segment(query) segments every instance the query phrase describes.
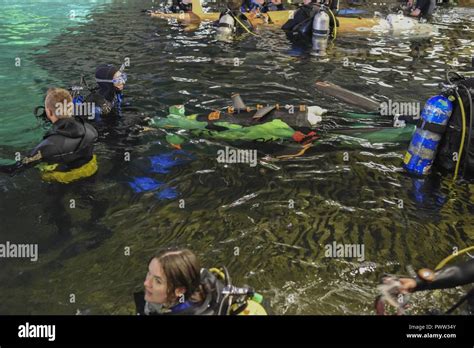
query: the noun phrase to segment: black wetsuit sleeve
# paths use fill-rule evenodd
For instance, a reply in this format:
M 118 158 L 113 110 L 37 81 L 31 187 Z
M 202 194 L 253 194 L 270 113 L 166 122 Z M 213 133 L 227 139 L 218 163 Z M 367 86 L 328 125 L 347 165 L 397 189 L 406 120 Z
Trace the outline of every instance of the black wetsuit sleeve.
M 145 302 L 144 297 L 145 295 L 143 291 L 139 292 L 133 293 L 136 310 L 136 313 L 139 315 L 145 315 Z
M 462 285 L 468 284 L 474 282 L 474 259 L 467 261 L 467 262 L 455 265 L 442 268 L 441 270 L 435 273 L 435 281 L 430 282 L 425 281 L 417 277 L 416 279 L 417 283 L 415 290 L 416 291 L 439 289 L 451 288 Z
M 12 165 L 2 166 L 1 172 L 13 175 L 34 166 L 39 163 L 46 161 L 54 155 L 57 151 L 57 146 L 48 139 L 45 139 L 32 150 L 28 154 L 27 156 L 23 157 L 21 161 L 19 161 Z
M 32 150 L 28 156 L 28 159 L 24 159 L 23 161 L 28 161 L 35 158 L 38 158 L 38 160 L 34 161 L 34 165 L 40 162 L 46 162 L 54 160 L 55 157 L 61 154 L 61 149 L 63 146 L 64 138 L 59 136 L 54 135 L 45 139 Z
M 417 0 L 416 3 L 415 8 L 417 8 L 421 10 L 428 4 L 429 4 L 430 0 Z

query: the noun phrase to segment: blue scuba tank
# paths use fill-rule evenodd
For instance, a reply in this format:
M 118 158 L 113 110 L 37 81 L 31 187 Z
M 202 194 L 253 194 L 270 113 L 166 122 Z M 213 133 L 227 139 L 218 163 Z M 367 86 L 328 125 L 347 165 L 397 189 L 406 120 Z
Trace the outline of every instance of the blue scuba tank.
M 404 167 L 407 172 L 417 175 L 425 175 L 429 173 L 436 155 L 437 148 L 443 136 L 444 130 L 448 122 L 453 110 L 453 104 L 446 96 L 438 95 L 428 99 L 421 113 L 421 119 L 413 136 L 407 152 L 404 159 Z

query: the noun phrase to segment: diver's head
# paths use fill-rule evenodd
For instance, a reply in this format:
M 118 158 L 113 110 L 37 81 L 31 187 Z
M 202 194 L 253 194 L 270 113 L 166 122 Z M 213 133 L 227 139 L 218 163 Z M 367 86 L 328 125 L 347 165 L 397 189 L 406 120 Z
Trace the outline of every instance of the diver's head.
M 127 80 L 127 75 L 123 71 L 123 69 L 119 69 L 113 65 L 108 64 L 104 64 L 97 67 L 95 75 L 100 91 L 100 92 L 107 100 L 112 101 L 115 92 L 121 92 L 123 89 Z
M 157 253 L 150 261 L 148 267 L 148 272 L 144 282 L 145 294 L 145 301 L 152 303 L 161 304 L 169 307 L 179 302 L 184 297 L 185 301 L 191 298 L 193 294 L 197 292 L 200 286 L 200 265 L 198 260 L 194 253 L 187 249 L 173 249 L 164 250 Z
M 44 103 L 45 112 L 47 119 L 53 123 L 57 122 L 59 119 L 63 119 L 72 117 L 73 113 L 73 108 L 72 97 L 70 93 L 66 90 L 61 88 L 50 88 L 47 92 Z

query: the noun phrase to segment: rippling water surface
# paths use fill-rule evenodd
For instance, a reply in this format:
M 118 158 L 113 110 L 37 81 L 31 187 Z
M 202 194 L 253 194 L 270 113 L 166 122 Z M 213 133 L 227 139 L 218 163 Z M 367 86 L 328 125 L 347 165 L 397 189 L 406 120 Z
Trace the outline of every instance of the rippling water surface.
M 175 244 L 187 246 L 197 252 L 206 266 L 226 264 L 237 284 L 249 283 L 269 298 L 273 312 L 280 314 L 371 314 L 378 278 L 385 272 L 406 273 L 406 267 L 433 267 L 455 247 L 462 248 L 474 243 L 473 186 L 463 182 L 451 187 L 449 179 L 436 174 L 422 181 L 407 177 L 400 168 L 406 144 L 354 142 L 349 139 L 324 137 L 302 157 L 251 167 L 243 164 L 225 166 L 216 162 L 216 153 L 229 143 L 195 138 L 183 145 L 183 163 L 151 173 L 148 156 L 179 156 L 164 139 L 171 130 L 142 133 L 129 131 L 146 117 L 165 116 L 170 105 L 184 103 L 188 114 L 228 106 L 231 92 L 239 92 L 248 104 L 267 103 L 319 105 L 330 110 L 329 121 L 336 125 L 344 123 L 335 113 L 354 109 L 316 91 L 313 82 L 324 79 L 367 95 L 422 102 L 436 93 L 447 67 L 467 69 L 474 52 L 473 9 L 442 9 L 435 18 L 439 34 L 429 39 L 416 39 L 353 35 L 340 36 L 325 58 L 317 58 L 306 48 L 291 44 L 280 30 L 260 29 L 261 37 L 248 37 L 227 45 L 214 41 L 214 27 L 205 23 L 190 31 L 175 22 L 151 19 L 139 11 L 151 6 L 151 1 L 78 1 L 72 6 L 48 1 L 1 1 L 0 21 L 1 97 L 0 158 L 6 159 L 33 146 L 42 134 L 29 112 L 39 102 L 48 85 L 70 86 L 84 73 L 91 82 L 95 66 L 103 62 L 120 64 L 125 57 L 131 58 L 126 96 L 130 103 L 121 122 L 102 131 L 97 148 L 100 164 L 99 173 L 92 179 L 60 187 L 42 183 L 34 169 L 12 178 L 0 176 L 2 193 L 0 241 L 39 243 L 39 262 L 3 260 L 0 275 L 0 313 L 73 314 L 79 310 L 94 314 L 133 314 L 132 292 L 141 286 L 149 256 L 159 247 Z M 154 178 L 178 196 L 172 199 L 159 199 L 155 193 L 134 194 L 127 182 L 141 175 Z M 325 257 L 324 246 L 333 242 L 365 245 L 365 261 Z M 452 291 L 414 296 L 414 313 L 423 313 L 437 301 L 446 308 L 461 291 Z M 272 148 L 255 145 L 262 160 Z M 15 70 L 14 58 L 23 57 L 24 66 Z M 381 125 L 380 121 L 367 120 L 369 126 Z M 68 303 L 73 292 L 77 303 Z M 123 161 L 126 153 L 130 154 L 130 161 Z M 128 246 L 132 254 L 123 255 Z M 77 206 L 69 208 L 72 199 Z

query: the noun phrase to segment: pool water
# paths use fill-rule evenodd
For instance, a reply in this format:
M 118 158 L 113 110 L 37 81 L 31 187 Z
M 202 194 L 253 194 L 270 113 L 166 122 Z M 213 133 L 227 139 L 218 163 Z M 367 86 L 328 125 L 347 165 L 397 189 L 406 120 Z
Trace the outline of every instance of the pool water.
M 336 125 L 345 122 L 334 114 L 357 109 L 315 91 L 314 82 L 323 79 L 369 96 L 385 96 L 393 100 L 422 103 L 429 97 L 438 93 L 446 68 L 467 69 L 474 54 L 473 9 L 458 8 L 442 9 L 436 17 L 439 34 L 427 39 L 356 34 L 340 36 L 324 58 L 313 57 L 309 48 L 291 44 L 280 30 L 261 29 L 259 37 L 247 37 L 229 44 L 214 41 L 214 27 L 206 22 L 191 31 L 174 21 L 152 19 L 140 11 L 153 5 L 152 1 L 75 1 L 72 5 L 53 1 L 0 1 L 0 96 L 0 160 L 10 160 L 16 152 L 25 153 L 39 141 L 44 131 L 31 114 L 49 86 L 68 87 L 77 82 L 82 74 L 92 83 L 95 66 L 105 62 L 119 65 L 128 57 L 130 62 L 123 119 L 102 129 L 96 149 L 100 167 L 96 177 L 68 185 L 44 184 L 35 169 L 10 177 L 1 174 L 0 241 L 39 244 L 39 261 L 0 259 L 0 314 L 134 314 L 133 293 L 141 288 L 149 257 L 160 247 L 178 245 L 192 248 L 207 267 L 226 265 L 236 284 L 250 284 L 267 298 L 275 314 L 372 314 L 377 282 L 383 273 L 406 274 L 408 265 L 418 268 L 433 267 L 456 247 L 462 249 L 474 243 L 473 185 L 462 181 L 452 186 L 449 178 L 436 173 L 422 181 L 406 176 L 400 166 L 408 144 L 355 142 L 345 137 L 323 137 L 304 156 L 270 163 L 264 156 L 272 155 L 272 145 L 244 144 L 258 150 L 259 165 L 252 167 L 247 164 L 224 165 L 217 162 L 217 151 L 233 144 L 189 135 L 180 152 L 165 141 L 175 130 L 137 131 L 136 124 L 143 124 L 146 117 L 165 117 L 169 106 L 184 103 L 188 115 L 229 106 L 231 93 L 239 92 L 248 105 L 269 103 L 317 105 L 330 110 L 329 120 Z M 458 289 L 414 295 L 412 313 L 423 313 L 434 306 L 447 309 L 463 291 Z M 364 245 L 365 259 L 326 257 L 325 248 L 333 243 Z M 131 183 L 138 178 L 150 178 L 157 186 L 149 192 L 134 193 Z M 367 126 L 382 125 L 376 120 L 365 120 Z M 158 162 L 152 171 L 151 156 Z

